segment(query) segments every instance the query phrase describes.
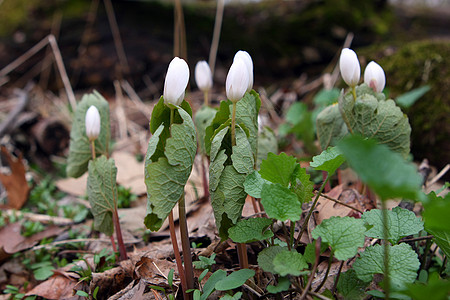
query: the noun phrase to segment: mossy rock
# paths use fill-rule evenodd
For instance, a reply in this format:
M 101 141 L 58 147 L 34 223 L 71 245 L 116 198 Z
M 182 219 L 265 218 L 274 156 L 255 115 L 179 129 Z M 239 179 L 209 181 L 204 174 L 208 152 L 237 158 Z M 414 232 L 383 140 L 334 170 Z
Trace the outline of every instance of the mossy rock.
M 433 165 L 441 168 L 450 161 L 450 58 L 450 40 L 426 40 L 408 43 L 395 49 L 391 55 L 377 59 L 378 55 L 373 56 L 367 55 L 367 61 L 374 59 L 383 67 L 386 73 L 387 83 L 391 98 L 395 98 L 400 95 L 411 90 L 428 84 L 431 89 L 411 107 L 403 111 L 408 115 L 412 130 L 412 152 L 416 161 L 427 157 Z

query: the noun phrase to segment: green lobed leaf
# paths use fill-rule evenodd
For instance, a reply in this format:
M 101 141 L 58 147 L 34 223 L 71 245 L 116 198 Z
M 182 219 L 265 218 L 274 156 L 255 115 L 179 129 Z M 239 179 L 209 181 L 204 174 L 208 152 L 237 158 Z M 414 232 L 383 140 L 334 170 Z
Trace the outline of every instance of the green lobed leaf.
M 96 156 L 104 155 L 109 156 L 110 130 L 110 114 L 108 102 L 95 90 L 93 93 L 84 95 L 82 99 L 78 104 L 76 109 L 70 134 L 70 140 L 69 155 L 66 170 L 68 176 L 77 178 L 86 172 L 88 168 L 88 164 L 92 157 L 89 139 L 86 135 L 85 118 L 86 113 L 89 107 L 93 105 L 98 109 L 101 120 L 101 128 L 99 136 L 95 142 Z
M 362 220 L 349 217 L 334 217 L 336 216 L 326 219 L 313 230 L 312 233 L 313 238 L 316 239 L 320 236 L 323 242 L 327 242 L 334 253 L 335 257 L 339 260 L 345 260 L 357 255 L 357 249 L 364 246 L 364 233 L 366 229 Z
M 299 276 L 301 273 L 301 271 L 308 268 L 308 265 L 302 254 L 301 254 L 294 250 L 290 251 L 285 249 L 277 254 L 273 260 L 274 269 L 275 273 L 276 273 L 282 276 L 292 275 L 293 276 Z
M 261 192 L 261 203 L 264 207 L 265 211 L 269 218 L 274 218 L 281 221 L 285 222 L 286 220 L 290 220 L 294 222 L 299 220 L 302 212 L 301 204 L 298 199 L 297 195 L 287 188 L 278 183 L 270 184 L 264 183 Z
M 201 300 L 206 300 L 209 296 L 215 289 L 215 287 L 216 283 L 220 281 L 226 277 L 227 275 L 226 271 L 220 269 L 216 271 L 208 278 L 208 279 L 206 283 L 204 284 L 203 288 L 203 292 L 201 296 Z
M 313 157 L 313 161 L 309 165 L 317 170 L 322 170 L 328 172 L 329 176 L 333 175 L 338 168 L 345 162 L 345 158 L 337 147 L 330 147 L 318 155 Z
M 224 139 L 228 139 L 230 136 L 226 134 L 222 134 L 222 131 L 228 131 L 227 127 L 218 132 L 213 139 L 211 149 L 210 182 L 211 203 L 213 207 L 217 228 L 222 239 L 228 238 L 228 229 L 233 226 L 237 222 L 241 215 L 243 206 L 247 195 L 244 190 L 244 181 L 248 174 L 253 171 L 254 161 L 250 146 L 246 137 L 246 133 L 239 125 L 236 129 L 236 146 L 233 147 L 231 155 L 227 156 L 227 149 L 222 149 Z M 215 155 L 216 151 L 219 154 Z
M 262 240 L 266 240 L 274 235 L 272 231 L 267 228 L 272 224 L 272 220 L 267 218 L 249 218 L 251 219 L 242 220 L 238 221 L 236 225 L 229 229 L 229 237 L 236 243 L 249 243 Z
M 414 89 L 408 92 L 403 94 L 396 98 L 396 103 L 400 106 L 404 108 L 409 108 L 427 92 L 430 90 L 430 85 L 426 85 L 419 88 Z
M 272 154 L 274 153 L 269 153 L 267 159 L 262 161 L 261 166 L 259 173 L 263 179 L 265 179 L 273 183 L 278 183 L 285 187 L 288 187 L 292 177 L 292 175 L 299 165 L 296 161 L 295 157 L 289 156 L 283 152 L 278 155 Z
M 237 300 L 241 299 L 243 293 L 242 292 L 238 292 L 233 295 L 232 296 L 228 294 L 226 294 L 222 297 L 219 299 L 226 300 Z
M 404 290 L 399 292 L 410 297 L 415 300 L 429 300 L 431 295 L 433 300 L 448 300 L 450 295 L 450 282 L 447 278 L 447 280 L 440 279 L 438 273 L 432 273 L 427 283 L 427 284 L 422 283 L 418 282 L 411 284 L 407 284 Z
M 402 237 L 419 233 L 423 228 L 423 222 L 416 216 L 414 212 L 398 207 L 394 207 L 393 209 L 387 211 L 387 219 L 388 239 L 392 244 L 397 244 Z M 374 209 L 364 212 L 362 218 L 367 224 L 374 226 L 365 233 L 368 237 L 384 239 L 384 226 L 382 210 L 378 209 Z
M 342 118 L 339 107 L 336 103 L 325 108 L 318 114 L 316 119 L 317 135 L 322 151 L 326 149 L 330 146 L 335 146 L 340 139 L 348 134 L 347 126 Z
M 355 135 L 344 138 L 338 143 L 338 147 L 341 151 L 349 164 L 352 168 L 360 177 L 363 182 L 367 183 L 372 190 L 380 196 L 382 200 L 394 198 L 405 198 L 413 200 L 418 199 L 422 181 L 421 176 L 417 173 L 416 168 L 413 164 L 406 162 L 399 154 L 392 151 L 385 146 L 377 144 L 375 140 L 366 140 L 361 137 Z
M 347 300 L 359 299 L 364 299 L 366 295 L 364 291 L 367 286 L 367 283 L 361 280 L 357 277 L 356 273 L 353 269 L 349 269 L 349 270 L 341 274 L 337 285 L 337 289 L 340 295 L 344 297 L 342 298 Z
M 433 235 L 433 240 L 447 256 L 448 258 L 450 255 L 450 232 L 445 230 L 437 229 L 427 229 L 428 232 Z
M 170 122 L 162 120 L 159 126 L 155 131 L 149 142 L 145 162 L 145 181 L 147 188 L 148 203 L 147 204 L 147 215 L 144 222 L 147 227 L 153 231 L 159 230 L 163 222 L 183 194 L 185 185 L 192 169 L 193 162 L 197 148 L 195 128 L 190 115 L 183 108 L 179 107 L 175 109 L 175 116 L 174 120 L 181 123 L 173 123 L 170 128 L 171 134 L 164 142 L 163 138 L 164 132 Z M 157 151 L 160 145 L 164 145 L 164 152 Z
M 278 153 L 278 142 L 275 134 L 272 129 L 266 126 L 264 126 L 258 133 L 258 142 L 257 159 L 256 168 L 259 169 L 261 164 L 263 160 L 267 159 L 268 154 L 271 153 Z
M 295 184 L 293 183 L 292 187 L 292 191 L 297 195 L 298 199 L 301 203 L 305 203 L 311 201 L 312 197 L 314 197 L 313 188 L 314 190 L 314 184 L 310 179 L 310 175 L 306 173 L 306 169 L 304 168 L 299 168 L 295 178 Z
M 217 110 L 211 107 L 203 105 L 196 113 L 194 117 L 194 123 L 196 127 L 198 140 L 199 148 L 202 154 L 206 154 L 205 137 L 206 133 L 206 129 L 212 122 L 216 114 Z
M 365 84 L 362 84 L 356 88 L 357 98 L 355 102 L 352 95 L 348 93 L 339 97 L 339 108 L 342 116 L 350 132 L 354 134 L 359 134 L 367 138 L 374 138 L 381 144 L 386 144 L 390 149 L 400 153 L 404 158 L 410 153 L 410 138 L 411 128 L 409 124 L 408 118 L 395 103 L 392 99 L 384 100 L 384 95 L 381 93 L 374 93 L 372 89 Z
M 287 113 L 286 119 L 292 126 L 289 130 L 289 132 L 294 133 L 297 139 L 302 140 L 306 149 L 310 153 L 316 153 L 317 151 L 315 144 L 314 146 L 315 137 L 315 133 L 314 122 L 312 114 L 308 109 L 306 104 L 301 102 L 297 102 L 292 104 Z
M 287 247 L 275 246 L 270 246 L 270 247 L 263 249 L 258 255 L 257 261 L 259 266 L 266 272 L 275 273 L 276 273 L 275 268 L 274 262 L 273 262 L 277 254 L 287 249 Z
M 231 290 L 237 288 L 241 286 L 249 279 L 255 275 L 255 271 L 250 269 L 240 269 L 240 270 L 232 272 L 231 274 L 219 281 L 215 284 L 215 289 L 220 291 L 224 291 Z
M 288 290 L 291 284 L 289 278 L 287 277 L 279 277 L 278 279 L 278 283 L 276 286 L 272 285 L 268 285 L 266 288 L 269 293 L 274 294 L 280 293 Z
M 428 200 L 423 204 L 424 208 L 422 215 L 425 222 L 425 226 L 427 230 L 445 231 L 450 232 L 450 222 L 448 222 L 448 218 L 450 214 L 450 193 L 448 193 L 443 197 L 438 197 L 435 192 L 431 192 L 428 196 Z
M 117 169 L 113 159 L 108 159 L 103 155 L 98 158 L 89 162 L 88 171 L 89 173 L 87 183 L 87 191 L 89 202 L 91 206 L 91 210 L 94 217 L 94 228 L 110 237 L 113 233 L 114 229 L 112 217 L 114 211 L 117 205 L 118 196 L 116 182 Z
M 255 198 L 261 198 L 261 193 L 262 187 L 264 183 L 270 184 L 270 182 L 262 178 L 258 171 L 255 170 L 246 177 L 244 184 L 244 189 L 246 193 Z
M 394 288 L 401 288 L 405 286 L 405 284 L 414 282 L 420 265 L 417 255 L 410 245 L 402 242 L 401 244 L 392 246 L 389 245 L 389 259 L 388 263 L 390 280 Z M 355 260 L 353 267 L 359 279 L 365 282 L 370 282 L 375 274 L 384 274 L 384 245 L 376 245 L 367 247 L 360 257 Z

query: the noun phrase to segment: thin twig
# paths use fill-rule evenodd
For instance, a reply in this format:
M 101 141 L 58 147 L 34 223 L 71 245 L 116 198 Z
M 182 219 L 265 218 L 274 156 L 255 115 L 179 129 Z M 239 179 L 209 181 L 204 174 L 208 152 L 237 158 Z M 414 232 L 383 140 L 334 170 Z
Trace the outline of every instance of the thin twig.
M 72 243 L 76 243 L 93 242 L 109 243 L 112 241 L 109 239 L 89 238 L 82 238 L 80 239 L 73 239 L 69 240 L 57 241 L 42 245 L 39 245 L 31 248 L 27 251 L 34 251 L 45 248 L 46 249 L 61 245 Z
M 29 59 L 41 50 L 48 44 L 51 46 L 57 67 L 64 85 L 67 96 L 73 111 L 76 107 L 76 99 L 66 72 L 61 54 L 57 43 L 54 35 L 50 34 L 43 39 L 30 49 L 18 58 L 3 68 L 0 72 L 0 78 L 4 77 L 19 66 Z
M 321 193 L 320 196 L 324 198 L 332 201 L 349 208 L 354 210 L 362 214 L 364 213 L 364 212 L 357 208 L 351 206 L 338 200 L 328 196 L 328 195 Z
M 447 164 L 431 181 L 426 185 L 431 186 L 439 180 L 450 168 L 450 164 Z
M 222 23 L 224 10 L 224 0 L 218 0 L 217 3 L 216 13 L 215 20 L 213 35 L 209 57 L 209 65 L 211 69 L 212 76 L 214 77 L 215 65 L 216 61 L 217 53 L 220 37 Z
M 104 0 L 104 3 L 107 14 L 108 19 L 111 29 L 116 50 L 121 66 L 121 71 L 128 73 L 129 71 L 129 67 L 128 63 L 123 44 L 121 38 L 119 29 L 117 21 L 115 16 L 114 9 L 112 5 L 111 0 Z
M 401 239 L 400 242 L 405 242 L 405 243 L 418 241 L 423 240 L 428 240 L 434 238 L 434 236 L 430 235 L 426 236 L 418 237 L 406 239 Z

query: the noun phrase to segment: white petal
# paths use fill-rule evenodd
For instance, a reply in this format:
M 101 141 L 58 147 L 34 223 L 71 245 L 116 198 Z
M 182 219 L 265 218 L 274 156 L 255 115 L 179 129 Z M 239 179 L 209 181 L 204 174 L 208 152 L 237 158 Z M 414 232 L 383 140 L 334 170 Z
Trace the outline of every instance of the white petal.
M 167 72 L 165 80 L 163 98 L 164 96 L 164 101 L 167 105 L 169 103 L 177 106 L 180 105 L 183 99 L 185 90 L 187 86 L 189 79 L 189 68 L 186 62 L 182 59 L 175 57 L 170 63 Z
M 197 85 L 200 90 L 204 91 L 208 91 L 212 88 L 213 82 L 212 77 L 211 70 L 207 62 L 205 61 L 200 61 L 196 64 L 195 71 L 195 80 Z
M 89 140 L 94 140 L 99 137 L 101 123 L 100 116 L 98 109 L 94 106 L 90 106 L 87 111 L 85 117 L 85 121 L 86 135 L 88 136 Z
M 226 81 L 226 90 L 227 98 L 234 102 L 241 100 L 247 90 L 248 86 L 249 78 L 247 68 L 244 61 L 241 59 L 235 59 L 232 64 L 228 73 Z
M 247 68 L 249 78 L 248 83 L 247 92 L 251 91 L 253 84 L 254 79 L 253 76 L 253 62 L 251 57 L 248 52 L 241 50 L 236 53 L 233 61 L 237 59 L 242 59 L 244 62 Z
M 353 87 L 357 85 L 360 79 L 360 65 L 356 53 L 352 50 L 348 48 L 344 48 L 341 53 L 340 58 L 340 63 L 339 61 L 341 75 L 343 79 L 348 85 Z
M 383 69 L 380 65 L 373 61 L 371 61 L 366 67 L 364 74 L 364 82 L 370 86 L 374 91 L 379 93 L 382 92 L 385 86 L 385 80 L 386 82 L 385 74 Z

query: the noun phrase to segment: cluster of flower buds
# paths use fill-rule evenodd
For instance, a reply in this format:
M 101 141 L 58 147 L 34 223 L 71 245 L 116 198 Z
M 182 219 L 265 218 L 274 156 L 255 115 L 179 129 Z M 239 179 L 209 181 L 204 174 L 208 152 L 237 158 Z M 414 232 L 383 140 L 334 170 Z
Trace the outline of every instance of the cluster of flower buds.
M 361 70 L 357 55 L 354 51 L 348 48 L 344 48 L 341 53 L 339 64 L 340 64 L 340 70 L 343 80 L 351 87 L 355 87 L 359 83 Z M 373 61 L 371 61 L 367 66 L 364 73 L 364 82 L 372 88 L 376 92 L 382 92 L 385 86 L 385 75 L 384 71 L 380 65 Z
M 245 51 L 238 51 L 235 55 L 233 62 L 229 70 L 226 81 L 226 90 L 227 98 L 234 102 L 238 101 L 243 97 L 245 93 L 251 91 L 253 84 L 253 64 L 251 56 Z M 166 105 L 171 104 L 176 106 L 180 105 L 184 97 L 186 88 L 189 80 L 189 68 L 186 62 L 182 59 L 175 57 L 170 63 L 167 72 L 165 80 L 163 97 Z M 208 92 L 212 88 L 213 82 L 211 70 L 206 61 L 200 61 L 196 64 L 195 71 L 195 80 L 198 88 L 204 92 Z

